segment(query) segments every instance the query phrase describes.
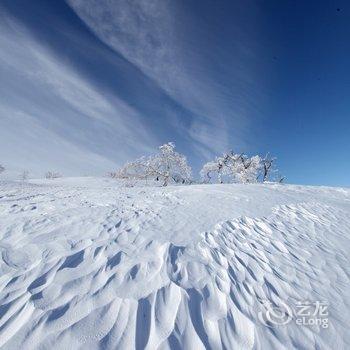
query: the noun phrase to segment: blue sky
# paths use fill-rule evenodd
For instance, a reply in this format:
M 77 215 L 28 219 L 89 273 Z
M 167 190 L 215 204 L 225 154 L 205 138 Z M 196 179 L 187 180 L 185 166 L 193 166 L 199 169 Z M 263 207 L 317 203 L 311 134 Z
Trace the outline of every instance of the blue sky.
M 270 152 L 278 158 L 279 169 L 291 183 L 349 186 L 350 77 L 349 69 L 350 49 L 350 5 L 345 1 L 246 1 L 98 0 L 36 1 L 1 0 L 0 7 L 0 160 L 12 174 L 26 168 L 36 177 L 51 169 L 60 171 L 65 175 L 102 175 L 126 161 L 154 151 L 162 143 L 174 140 L 179 151 L 187 155 L 196 173 L 203 162 L 228 149 L 251 154 Z

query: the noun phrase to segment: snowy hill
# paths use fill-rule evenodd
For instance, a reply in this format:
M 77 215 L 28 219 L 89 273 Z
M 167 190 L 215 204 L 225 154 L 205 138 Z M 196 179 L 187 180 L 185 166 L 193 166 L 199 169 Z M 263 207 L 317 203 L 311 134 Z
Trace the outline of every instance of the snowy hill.
M 211 185 L 171 186 L 164 188 L 138 187 L 126 188 L 109 179 L 85 178 L 62 179 L 33 181 L 26 183 L 7 182 L 0 185 L 0 346 L 4 349 L 202 349 L 350 349 L 348 326 L 350 318 L 349 258 L 350 218 L 350 189 L 267 184 L 247 185 Z

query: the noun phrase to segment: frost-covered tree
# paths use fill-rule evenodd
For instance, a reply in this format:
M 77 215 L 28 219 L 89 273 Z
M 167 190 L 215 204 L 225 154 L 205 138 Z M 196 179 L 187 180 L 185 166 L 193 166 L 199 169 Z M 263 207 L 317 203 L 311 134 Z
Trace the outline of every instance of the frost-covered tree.
M 145 157 L 143 157 L 131 162 L 127 162 L 124 166 L 113 173 L 111 173 L 111 177 L 119 179 L 128 179 L 141 180 L 146 179 L 149 175 L 149 165 L 148 167 L 149 158 Z
M 159 147 L 160 153 L 154 156 L 149 158 L 149 165 L 151 173 L 156 176 L 156 180 L 163 182 L 163 186 L 167 186 L 170 181 L 177 183 L 186 183 L 190 182 L 192 173 L 191 168 L 188 164 L 185 156 L 175 151 L 175 143 L 170 142 Z
M 224 162 L 224 174 L 228 176 L 233 182 L 244 183 L 253 183 L 257 181 L 258 174 L 261 166 L 260 161 L 260 156 L 255 156 L 250 158 L 244 154 L 234 154 L 231 150 L 231 152 L 223 155 Z
M 114 177 L 121 179 L 146 180 L 150 179 L 151 180 L 160 181 L 163 186 L 167 186 L 170 182 L 181 183 L 189 183 L 191 180 L 191 169 L 187 162 L 187 160 L 185 156 L 176 152 L 174 143 L 170 142 L 159 147 L 159 153 L 155 155 L 147 157 L 143 157 L 131 162 L 126 163 L 123 167 L 116 171 Z
M 5 171 L 5 167 L 0 164 L 0 174 Z
M 259 174 L 261 167 L 261 158 L 257 155 L 250 158 L 242 154 L 235 163 L 235 165 L 230 175 L 234 178 L 236 182 L 243 183 L 253 183 L 257 182 Z
M 261 172 L 262 182 L 265 182 L 269 180 L 274 172 L 276 172 L 276 170 L 274 168 L 274 163 L 276 159 L 269 156 L 267 153 L 265 157 L 261 159 Z
M 249 183 L 254 183 L 260 180 L 263 182 L 267 181 L 271 176 L 274 171 L 274 163 L 275 159 L 270 157 L 267 155 L 263 158 L 257 155 L 249 158 L 246 154 L 236 154 L 232 152 L 222 154 L 222 156 L 218 157 L 213 161 L 205 164 L 200 172 L 201 177 L 204 182 L 210 182 L 216 178 L 221 184 L 225 178 L 228 182 Z
M 209 183 L 210 182 L 216 177 L 218 182 L 221 183 L 223 182 L 222 177 L 226 174 L 225 172 L 226 168 L 223 157 L 218 157 L 213 161 L 207 162 L 203 167 L 200 172 L 200 175 L 202 179 L 205 183 Z
M 23 182 L 27 180 L 28 180 L 29 176 L 29 172 L 28 170 L 24 170 L 20 173 L 19 178 L 19 179 Z
M 247 183 L 256 182 L 260 165 L 260 157 L 257 156 L 250 158 L 243 154 L 235 154 L 231 151 L 230 153 L 226 153 L 222 156 L 215 159 L 215 161 L 209 162 L 204 165 L 200 173 L 201 177 L 204 182 L 209 182 L 216 177 L 219 183 L 222 183 L 226 178 L 230 182 L 234 182 Z

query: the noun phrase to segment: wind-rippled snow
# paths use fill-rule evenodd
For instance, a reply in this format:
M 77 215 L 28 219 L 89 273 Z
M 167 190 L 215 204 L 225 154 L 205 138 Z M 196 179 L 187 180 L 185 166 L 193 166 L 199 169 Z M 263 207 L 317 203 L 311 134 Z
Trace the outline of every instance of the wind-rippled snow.
M 28 183 L 5 182 L 0 184 L 0 345 L 4 349 L 155 349 L 345 349 L 350 348 L 348 325 L 350 320 L 349 285 L 350 189 L 269 184 L 263 185 L 208 185 L 126 188 L 109 179 L 81 178 L 63 179 L 32 181 Z M 259 322 L 258 313 L 266 299 L 276 305 L 283 303 L 293 305 L 300 301 L 327 301 L 329 305 L 329 327 L 325 329 L 318 326 L 301 326 L 292 321 L 284 326 L 269 327 Z

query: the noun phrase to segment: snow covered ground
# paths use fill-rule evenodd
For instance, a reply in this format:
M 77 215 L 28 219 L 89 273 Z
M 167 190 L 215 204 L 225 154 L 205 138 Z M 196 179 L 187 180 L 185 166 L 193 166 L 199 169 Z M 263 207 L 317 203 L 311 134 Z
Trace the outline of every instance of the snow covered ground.
M 32 181 L 28 183 L 0 182 L 0 349 L 202 349 L 349 349 L 350 295 L 350 243 L 350 189 L 269 184 L 245 185 L 200 185 L 160 188 L 142 187 L 126 188 L 111 179 L 85 178 L 61 179 Z M 301 311 L 311 313 L 301 321 Z

